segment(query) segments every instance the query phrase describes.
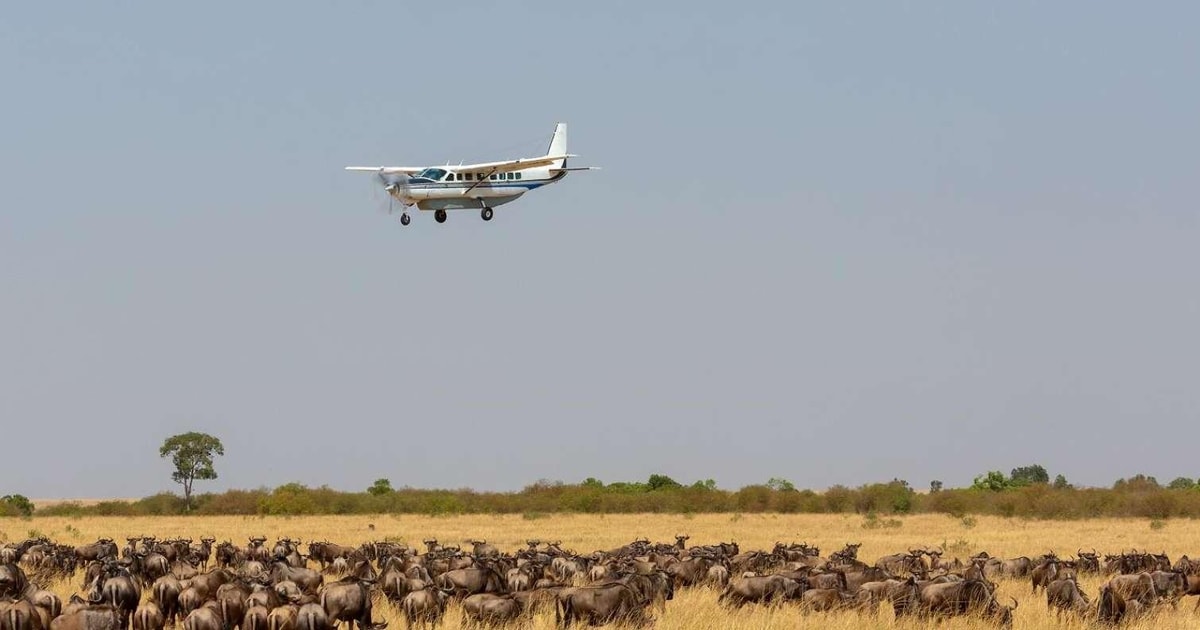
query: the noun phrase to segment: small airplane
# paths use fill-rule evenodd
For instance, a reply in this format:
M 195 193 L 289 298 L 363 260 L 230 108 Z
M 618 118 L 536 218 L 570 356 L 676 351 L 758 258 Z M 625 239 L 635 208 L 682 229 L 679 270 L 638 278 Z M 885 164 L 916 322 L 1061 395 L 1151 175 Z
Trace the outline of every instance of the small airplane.
M 598 170 L 598 167 L 566 167 L 567 159 L 578 156 L 567 153 L 567 123 L 557 123 L 547 154 L 542 156 L 494 162 L 430 167 L 348 166 L 345 170 L 352 171 L 374 172 L 389 195 L 407 208 L 415 205 L 419 210 L 434 211 L 434 218 L 439 224 L 447 220 L 447 209 L 481 209 L 481 219 L 488 221 L 493 219 L 493 207 L 514 201 L 528 191 L 561 181 L 570 171 Z M 401 225 L 408 225 L 412 221 L 406 210 L 400 217 Z

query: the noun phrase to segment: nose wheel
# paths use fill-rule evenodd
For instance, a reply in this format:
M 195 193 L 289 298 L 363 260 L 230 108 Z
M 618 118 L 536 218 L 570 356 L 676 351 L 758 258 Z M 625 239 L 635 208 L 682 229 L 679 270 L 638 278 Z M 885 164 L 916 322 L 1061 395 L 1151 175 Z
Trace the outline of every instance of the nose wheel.
M 401 225 L 406 226 L 410 224 L 411 220 L 410 215 L 406 213 L 402 213 L 399 220 L 400 220 Z
M 436 223 L 443 223 L 446 221 L 447 215 L 446 211 L 444 209 L 440 209 L 435 211 L 435 215 L 434 215 Z
M 488 207 L 484 207 L 481 212 L 481 217 L 484 221 L 488 221 L 492 220 L 494 212 L 492 208 Z

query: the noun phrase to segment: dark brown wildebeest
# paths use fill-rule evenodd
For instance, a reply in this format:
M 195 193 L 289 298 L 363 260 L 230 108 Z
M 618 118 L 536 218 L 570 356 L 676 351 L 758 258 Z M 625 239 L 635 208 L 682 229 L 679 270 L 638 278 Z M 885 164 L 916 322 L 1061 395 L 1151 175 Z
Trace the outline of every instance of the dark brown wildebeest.
M 490 593 L 503 594 L 507 592 L 507 586 L 503 577 L 494 566 L 487 564 L 477 567 L 451 570 L 435 577 L 434 584 L 442 590 L 454 592 L 457 597 L 464 597 L 468 595 L 480 593 Z
M 995 598 L 992 590 L 986 582 L 973 580 L 932 584 L 921 589 L 921 608 L 935 617 L 974 615 L 993 620 L 1001 627 L 1008 628 L 1012 626 L 1012 612 L 1019 605 L 1014 599 L 1012 607 L 1000 605 Z
M 310 602 L 302 605 L 299 609 L 296 616 L 296 630 L 329 630 L 332 628 L 329 617 L 325 609 L 320 603 Z
M 162 611 L 157 604 L 151 601 L 140 605 L 134 613 L 132 619 L 132 630 L 163 630 L 166 620 Z
M 1060 562 L 1055 558 L 1051 558 L 1040 564 L 1031 571 L 1031 577 L 1032 593 L 1036 594 L 1040 586 L 1044 590 L 1049 583 L 1059 578 Z
M 1151 574 L 1143 572 L 1135 574 L 1123 574 L 1112 577 L 1109 581 L 1101 586 L 1109 588 L 1127 602 L 1136 601 L 1145 606 L 1149 606 L 1157 602 L 1159 594 Z
M 760 603 L 771 604 L 799 598 L 803 592 L 803 586 L 801 582 L 779 575 L 736 578 L 731 580 L 719 597 L 718 602 L 723 605 L 739 608 L 749 603 Z
M 321 592 L 320 602 L 328 616 L 328 623 L 334 626 L 346 621 L 351 630 L 357 625 L 357 630 L 381 630 L 387 627 L 386 623 L 372 621 L 372 603 L 370 590 L 371 582 L 361 580 L 351 577 L 327 585 Z
M 218 587 L 215 597 L 220 604 L 222 617 L 226 624 L 225 630 L 229 630 L 236 627 L 240 628 L 240 624 L 245 615 L 246 602 L 251 593 L 250 587 L 239 578 Z
M 1077 581 L 1073 578 L 1067 579 L 1058 579 L 1051 582 L 1045 588 L 1048 608 L 1056 609 L 1057 615 L 1060 619 L 1063 613 L 1069 611 L 1082 614 L 1088 609 L 1090 603 L 1086 595 L 1078 585 Z
M 33 604 L 27 600 L 19 599 L 14 601 L 0 603 L 0 629 L 7 630 L 43 630 L 43 619 Z
M 473 624 L 502 625 L 515 620 L 520 616 L 524 609 L 522 601 L 515 598 L 511 595 L 498 595 L 487 593 L 468 596 L 462 603 L 464 620 L 463 625 L 468 626 Z
M 129 618 L 137 608 L 141 597 L 141 591 L 136 581 L 126 574 L 120 574 L 105 578 L 98 578 L 93 584 L 93 589 L 89 595 L 89 600 L 94 603 L 101 603 L 110 605 L 119 610 L 122 627 L 127 626 Z
M 98 606 L 90 607 L 85 605 L 84 607 L 68 614 L 64 614 L 51 621 L 50 630 L 122 630 L 117 610 L 109 606 Z
M 18 566 L 14 564 L 5 564 L 0 566 L 0 598 L 14 599 L 22 595 L 26 590 L 28 586 L 28 580 L 23 570 Z
M 499 550 L 496 546 L 488 544 L 486 540 L 481 539 L 464 541 L 473 546 L 473 555 L 477 558 L 488 558 L 493 559 L 500 556 Z
M 242 630 L 267 630 L 268 626 L 268 618 L 270 613 L 270 609 L 260 604 L 252 604 L 248 602 L 246 611 L 241 622 L 241 626 Z
M 1156 590 L 1161 597 L 1168 600 L 1173 606 L 1177 604 L 1179 599 L 1185 595 L 1188 589 L 1188 581 L 1186 576 L 1183 572 L 1174 570 L 1168 571 L 1157 570 L 1150 573 L 1152 579 Z
M 1135 599 L 1127 599 L 1115 588 L 1106 584 L 1101 586 L 1097 604 L 1097 618 L 1101 623 L 1116 625 L 1140 616 L 1146 609 L 1142 603 Z
M 197 609 L 204 603 L 206 599 L 195 586 L 189 586 L 181 591 L 176 600 L 178 604 L 176 611 L 176 616 L 185 618 L 192 612 Z
M 222 617 L 219 603 L 214 600 L 208 600 L 205 604 L 190 613 L 185 619 L 183 625 L 184 630 L 225 630 L 225 621 Z
M 235 575 L 227 569 L 216 569 L 212 571 L 194 576 L 189 583 L 191 588 L 195 588 L 203 598 L 208 598 L 215 597 L 218 588 L 223 584 L 230 582 Z
M 299 610 L 299 606 L 295 604 L 285 604 L 271 610 L 268 615 L 267 622 L 267 630 L 295 630 L 297 614 Z
M 627 585 L 618 583 L 612 583 L 604 585 L 561 589 L 556 599 L 556 623 L 565 628 L 570 626 L 577 621 L 584 621 L 591 625 L 599 625 L 613 623 L 640 626 L 647 622 L 646 610 L 650 602 L 639 597 L 635 590 Z
M 668 574 L 676 581 L 677 586 L 691 586 L 698 585 L 706 579 L 710 568 L 717 562 L 712 554 L 706 553 L 693 553 L 691 557 L 674 564 L 667 569 Z
M 848 606 L 853 601 L 853 596 L 847 592 L 836 588 L 813 588 L 804 591 L 801 600 L 802 606 L 808 610 L 820 612 L 834 611 Z
M 76 555 L 82 560 L 87 561 L 102 561 L 108 559 L 117 559 L 119 550 L 117 546 L 112 539 L 106 538 L 100 538 L 94 543 L 78 547 L 75 550 Z
M 927 573 L 925 565 L 922 559 L 923 553 L 919 550 L 911 550 L 907 553 L 901 553 L 884 556 L 878 559 L 875 566 L 895 576 L 904 577 L 910 574 L 923 580 Z
M 1090 552 L 1085 552 L 1081 549 L 1077 549 L 1076 560 L 1078 570 L 1083 573 L 1099 573 L 1101 569 L 1100 561 L 1097 553 L 1095 549 Z
M 283 561 L 277 560 L 271 566 L 270 578 L 272 582 L 277 584 L 281 582 L 288 581 L 295 583 L 301 590 L 310 595 L 316 595 L 322 584 L 324 579 L 320 573 L 311 569 L 294 567 Z
M 423 628 L 436 626 L 444 616 L 446 605 L 450 598 L 450 593 L 428 585 L 425 589 L 408 593 L 401 602 L 401 608 L 410 630 L 419 626 Z

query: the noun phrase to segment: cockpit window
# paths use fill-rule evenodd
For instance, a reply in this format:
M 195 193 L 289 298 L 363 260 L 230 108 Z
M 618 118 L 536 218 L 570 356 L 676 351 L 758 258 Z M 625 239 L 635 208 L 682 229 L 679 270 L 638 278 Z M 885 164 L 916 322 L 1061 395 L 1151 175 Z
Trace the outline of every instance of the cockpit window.
M 415 176 L 419 178 L 423 178 L 435 181 L 440 181 L 447 173 L 444 169 L 430 168 L 426 168 Z

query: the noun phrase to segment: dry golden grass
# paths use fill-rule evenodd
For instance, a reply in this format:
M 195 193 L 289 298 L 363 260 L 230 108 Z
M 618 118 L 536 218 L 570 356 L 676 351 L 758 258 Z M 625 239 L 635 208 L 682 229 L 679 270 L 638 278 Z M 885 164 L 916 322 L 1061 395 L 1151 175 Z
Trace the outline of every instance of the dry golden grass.
M 1030 521 L 977 516 L 974 526 L 949 516 L 925 515 L 900 518 L 900 527 L 864 529 L 864 517 L 852 515 L 553 515 L 532 519 L 515 516 L 426 517 L 401 515 L 293 517 L 259 517 L 45 518 L 0 520 L 0 540 L 24 539 L 33 530 L 69 544 L 81 544 L 105 535 L 122 542 L 126 536 L 153 534 L 160 537 L 209 535 L 244 545 L 249 535 L 290 536 L 307 541 L 325 539 L 346 544 L 388 538 L 419 546 L 422 538 L 433 537 L 452 543 L 479 536 L 509 552 L 523 547 L 526 539 L 562 540 L 563 547 L 582 552 L 615 547 L 642 535 L 656 541 L 671 541 L 676 533 L 691 534 L 690 545 L 735 540 L 745 549 L 768 549 L 777 541 L 805 541 L 819 546 L 825 555 L 848 542 L 862 542 L 860 557 L 869 562 L 882 555 L 914 547 L 946 545 L 948 556 L 965 557 L 983 549 L 996 556 L 1037 555 L 1049 550 L 1071 556 L 1079 546 L 1112 552 L 1133 548 L 1196 556 L 1200 545 L 1200 521 L 1171 521 L 1156 529 L 1147 520 L 1101 519 L 1086 521 Z M 656 628 L 726 628 L 742 630 L 774 628 L 918 628 L 926 625 L 912 622 L 896 623 L 887 609 L 875 617 L 855 613 L 803 614 L 793 606 L 727 611 L 717 605 L 717 592 L 707 589 L 682 590 L 657 619 Z M 1032 597 L 1028 580 L 1001 582 L 999 597 L 1015 597 L 1021 604 L 1015 615 L 1015 628 L 1081 628 L 1089 625 L 1076 620 L 1057 621 L 1047 610 L 1043 596 Z M 1200 615 L 1193 612 L 1194 600 L 1189 597 L 1175 611 L 1168 608 L 1129 627 L 1145 630 L 1200 627 Z M 394 630 L 405 626 L 395 607 L 380 603 L 376 615 L 386 618 Z M 946 628 L 986 628 L 995 626 L 978 620 L 959 620 L 941 625 Z M 548 630 L 554 626 L 553 615 L 541 614 L 530 627 Z M 460 628 L 460 611 L 452 606 L 444 628 Z M 78 584 L 61 583 L 51 586 L 65 598 L 78 589 Z M 1080 584 L 1094 598 L 1100 579 L 1084 578 Z

